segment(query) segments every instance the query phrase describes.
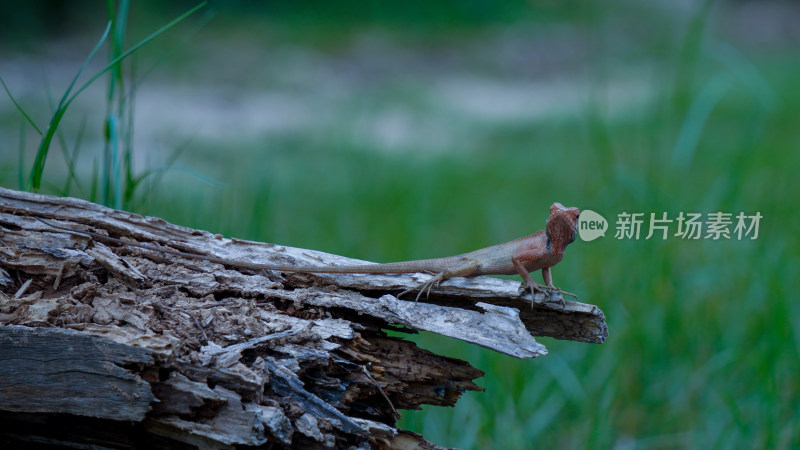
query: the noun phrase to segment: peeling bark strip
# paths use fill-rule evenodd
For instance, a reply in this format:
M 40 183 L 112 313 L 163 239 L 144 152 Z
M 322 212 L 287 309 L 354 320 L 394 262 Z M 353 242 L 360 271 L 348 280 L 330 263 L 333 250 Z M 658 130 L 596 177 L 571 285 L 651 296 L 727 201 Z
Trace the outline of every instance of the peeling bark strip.
M 482 390 L 471 381 L 484 374 L 462 361 L 434 354 L 382 331 L 392 324 L 454 337 L 520 358 L 535 357 L 547 352 L 531 335 L 600 343 L 608 336 L 603 313 L 592 305 L 568 302 L 565 308 L 537 297 L 533 310 L 519 298 L 517 282 L 485 277 L 447 280 L 425 304 L 399 300 L 392 295 L 423 282 L 425 275 L 287 274 L 244 268 L 236 262 L 285 265 L 350 264 L 359 261 L 315 251 L 230 239 L 70 198 L 58 198 L 0 189 L 0 419 L 14 411 L 14 420 L 0 420 L 0 438 L 14 443 L 91 444 L 119 447 L 169 443 L 208 447 L 275 445 L 289 447 L 387 447 L 425 443 L 421 436 L 395 429 L 396 409 L 418 409 L 423 404 L 452 406 L 465 390 Z M 214 258 L 216 262 L 155 251 L 156 247 Z M 112 241 L 57 229 L 49 225 L 110 236 Z M 107 426 L 109 420 L 136 422 L 128 427 Z M 102 424 L 105 434 L 88 431 Z M 149 247 L 120 245 L 120 240 Z

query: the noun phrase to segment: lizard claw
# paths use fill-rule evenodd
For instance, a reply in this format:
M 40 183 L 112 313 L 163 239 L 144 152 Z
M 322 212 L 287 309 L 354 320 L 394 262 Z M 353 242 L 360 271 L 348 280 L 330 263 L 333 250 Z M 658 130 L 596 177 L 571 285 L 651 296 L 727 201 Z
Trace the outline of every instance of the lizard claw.
M 554 291 L 563 295 L 571 296 L 576 302 L 578 298 L 575 294 L 561 290 L 561 289 L 551 285 L 547 287 L 549 290 Z
M 535 302 L 535 292 L 537 291 L 545 295 L 548 300 L 551 298 L 550 293 L 545 287 L 534 282 L 529 286 L 527 282 L 523 281 L 520 286 L 520 295 L 526 288 L 530 289 L 531 295 L 531 310 Z
M 563 291 L 559 288 L 552 285 L 546 286 L 551 292 L 555 292 L 561 294 L 558 298 L 558 302 L 562 307 L 562 311 L 566 309 L 566 302 L 563 296 L 566 295 L 573 297 L 575 302 L 577 299 L 577 295 L 567 292 Z
M 429 297 L 431 291 L 434 286 L 438 288 L 441 281 L 445 279 L 443 273 L 439 273 L 427 281 L 421 284 L 415 288 L 410 288 L 404 291 L 397 295 L 397 299 L 408 293 L 416 290 L 418 293 L 415 298 L 415 305 L 418 301 L 424 292 L 426 295 L 426 301 Z
M 406 294 L 407 294 L 413 291 L 418 290 L 419 291 L 416 297 L 415 298 L 415 303 L 417 303 L 419 299 L 419 298 L 424 291 L 425 289 L 425 284 L 421 284 L 423 285 L 418 286 L 415 288 L 410 288 L 403 291 L 399 293 L 399 294 L 395 297 L 399 299 Z
M 552 285 L 544 286 L 534 282 L 532 286 L 530 286 L 525 282 L 523 282 L 520 287 L 520 293 L 526 288 L 530 288 L 532 301 L 531 302 L 531 308 L 533 308 L 535 292 L 537 291 L 543 293 L 547 299 L 559 303 L 562 307 L 562 311 L 567 306 L 563 297 L 565 295 L 570 296 L 577 300 L 577 295 L 564 291 Z M 558 293 L 562 295 L 554 299 L 553 293 Z

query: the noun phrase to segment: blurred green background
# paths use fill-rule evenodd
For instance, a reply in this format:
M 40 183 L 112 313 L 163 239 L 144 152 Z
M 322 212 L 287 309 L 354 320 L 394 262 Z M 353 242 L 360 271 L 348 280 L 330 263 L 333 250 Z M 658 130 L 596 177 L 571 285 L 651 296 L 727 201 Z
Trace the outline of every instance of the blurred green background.
M 487 392 L 465 394 L 456 407 L 403 412 L 401 425 L 440 445 L 468 448 L 800 448 L 800 304 L 796 301 L 800 260 L 798 244 L 800 141 L 800 6 L 797 2 L 586 2 L 451 0 L 438 2 L 332 1 L 211 2 L 126 59 L 110 92 L 106 75 L 78 96 L 65 114 L 43 170 L 41 192 L 77 196 L 224 235 L 309 248 L 381 262 L 451 255 L 516 238 L 542 229 L 552 202 L 598 211 L 614 225 L 618 213 L 741 212 L 762 214 L 758 239 L 688 240 L 677 238 L 618 240 L 611 234 L 592 242 L 575 242 L 553 272 L 555 284 L 604 309 L 611 334 L 602 346 L 540 338 L 551 354 L 535 360 L 518 360 L 434 335 L 413 336 L 422 347 L 467 360 L 487 373 L 479 382 Z M 85 1 L 0 2 L 0 74 L 19 103 L 43 131 L 61 96 L 102 33 L 109 15 L 106 3 Z M 40 138 L 5 95 L 0 96 L 0 185 L 27 189 Z M 116 42 L 126 49 L 197 3 L 134 2 L 124 22 L 126 34 L 112 34 L 89 65 L 81 81 L 107 64 Z

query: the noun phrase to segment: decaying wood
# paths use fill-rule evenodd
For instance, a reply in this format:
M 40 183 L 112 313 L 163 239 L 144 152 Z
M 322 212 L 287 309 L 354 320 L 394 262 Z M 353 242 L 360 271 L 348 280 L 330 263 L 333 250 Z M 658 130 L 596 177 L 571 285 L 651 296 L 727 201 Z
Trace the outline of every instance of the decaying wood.
M 350 264 L 359 261 L 315 251 L 226 238 L 70 198 L 57 198 L 0 189 L 0 419 L 14 413 L 15 420 L 0 420 L 0 437 L 15 443 L 96 444 L 117 447 L 152 445 L 203 447 L 263 446 L 294 447 L 377 447 L 432 446 L 421 437 L 395 428 L 398 409 L 418 409 L 423 404 L 452 406 L 465 390 L 481 390 L 472 381 L 484 373 L 462 361 L 434 354 L 406 340 L 386 335 L 385 330 L 425 330 L 466 341 L 522 359 L 547 353 L 533 335 L 600 343 L 607 335 L 604 316 L 596 306 L 572 302 L 563 305 L 537 297 L 531 310 L 530 294 L 520 293 L 518 282 L 484 277 L 448 280 L 425 302 L 398 300 L 394 295 L 425 280 L 424 275 L 292 274 L 242 268 L 236 262 L 289 265 Z M 227 264 L 183 257 L 118 243 L 120 239 L 128 242 L 210 256 Z M 52 226 L 107 235 L 117 242 L 65 231 Z M 73 432 L 92 429 L 92 421 L 103 422 L 107 433 Z M 130 426 L 105 426 L 125 420 Z M 25 426 L 45 422 L 45 427 Z
M 85 415 L 116 420 L 142 421 L 155 399 L 147 384 L 135 374 L 125 369 L 126 365 L 153 365 L 153 359 L 146 348 L 123 345 L 70 330 L 13 326 L 0 326 L 0 346 L 2 350 L 0 370 L 2 409 L 9 411 L 63 413 Z M 65 353 L 75 357 L 64 358 Z

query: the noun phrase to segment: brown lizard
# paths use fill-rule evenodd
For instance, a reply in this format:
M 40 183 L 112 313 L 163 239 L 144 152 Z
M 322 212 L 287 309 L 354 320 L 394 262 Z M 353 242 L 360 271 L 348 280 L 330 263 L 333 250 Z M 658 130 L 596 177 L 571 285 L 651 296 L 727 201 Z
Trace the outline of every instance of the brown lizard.
M 568 208 L 555 202 L 551 207 L 545 230 L 505 243 L 454 256 L 439 258 L 389 263 L 337 266 L 284 266 L 238 262 L 143 244 L 129 242 L 92 232 L 74 230 L 54 225 L 34 216 L 38 220 L 50 227 L 123 245 L 138 247 L 173 255 L 251 269 L 306 273 L 358 273 L 377 274 L 422 272 L 436 275 L 419 286 L 402 292 L 398 297 L 415 290 L 419 290 L 416 302 L 424 291 L 429 295 L 432 287 L 452 277 L 472 277 L 482 275 L 507 275 L 520 274 L 530 290 L 533 299 L 535 291 L 539 291 L 550 297 L 548 290 L 557 292 L 577 298 L 575 294 L 565 292 L 553 286 L 550 268 L 562 260 L 567 245 L 576 239 L 579 209 L 574 207 Z M 532 279 L 529 273 L 541 269 L 546 287 L 541 286 Z M 560 301 L 563 305 L 563 296 Z
M 482 275 L 507 275 L 520 274 L 531 291 L 532 301 L 535 291 L 540 291 L 549 297 L 549 292 L 532 279 L 529 273 L 541 269 L 547 289 L 577 298 L 577 296 L 554 287 L 550 268 L 562 260 L 567 245 L 576 239 L 579 209 L 574 207 L 567 208 L 559 203 L 554 203 L 550 208 L 550 214 L 544 230 L 509 242 L 484 248 L 460 255 L 440 258 L 378 264 L 335 266 L 264 266 L 265 269 L 289 272 L 316 273 L 365 273 L 374 274 L 397 273 L 427 273 L 435 275 L 420 286 L 401 292 L 398 297 L 415 290 L 419 290 L 416 302 L 424 291 L 429 295 L 432 287 L 452 277 L 472 277 Z M 563 305 L 563 296 L 560 301 Z

